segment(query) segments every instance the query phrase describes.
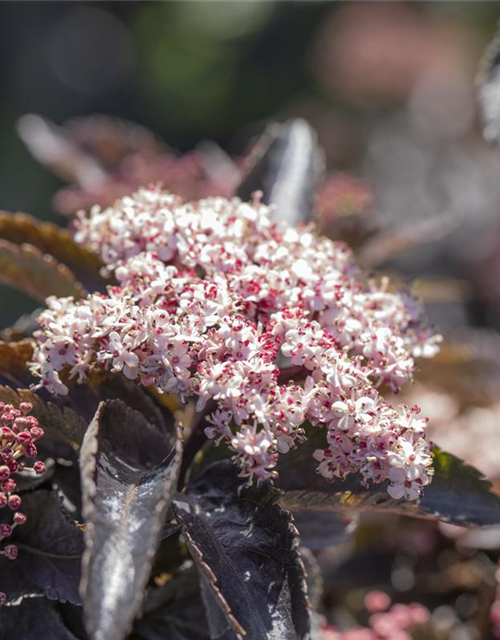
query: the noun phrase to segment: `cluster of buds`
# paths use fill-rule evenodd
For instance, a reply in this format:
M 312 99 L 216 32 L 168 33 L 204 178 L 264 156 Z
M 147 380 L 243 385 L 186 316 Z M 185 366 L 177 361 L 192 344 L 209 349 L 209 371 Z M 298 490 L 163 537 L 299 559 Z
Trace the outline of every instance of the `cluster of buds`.
M 47 300 L 48 309 L 40 315 L 33 369 L 50 393 L 67 394 L 67 377 L 83 381 L 92 369 L 118 371 L 164 393 L 178 393 L 182 399 L 195 398 L 197 411 L 209 411 L 207 437 L 227 443 L 246 477 L 273 478 L 278 457 L 305 441 L 305 423 L 325 430 L 327 447 L 316 454 L 320 473 L 329 481 L 359 472 L 366 483 L 389 481 L 389 494 L 394 498 L 417 499 L 432 477 L 432 455 L 425 434 L 426 420 L 418 417 L 418 408 L 392 407 L 380 394 L 381 385 L 396 391 L 412 377 L 416 356 L 433 356 L 439 339 L 423 324 L 419 305 L 409 294 L 390 291 L 389 282 L 370 279 L 356 264 L 347 246 L 318 236 L 312 226 L 296 229 L 272 222 L 272 210 L 255 198 L 251 204 L 217 197 L 186 204 L 174 195 L 155 189 L 144 189 L 103 211 L 97 207 L 79 218 L 75 239 L 98 253 L 120 283 L 105 294 L 94 294 L 76 302 L 71 298 Z
M 16 527 L 22 525 L 26 522 L 26 516 L 20 511 L 22 499 L 16 492 L 17 485 L 14 479 L 16 472 L 30 471 L 36 474 L 41 474 L 46 470 L 43 462 L 36 460 L 32 466 L 26 464 L 27 459 L 34 460 L 37 456 L 37 449 L 35 442 L 44 435 L 37 419 L 29 414 L 32 410 L 32 403 L 22 402 L 17 409 L 12 405 L 0 402 L 0 509 L 7 508 L 12 512 L 12 521 L 0 523 L 0 554 L 10 560 L 16 560 L 19 551 L 14 544 L 4 544 Z M 6 595 L 0 591 L 0 605 L 6 601 Z
M 327 625 L 322 629 L 321 640 L 411 640 L 410 631 L 424 624 L 429 620 L 430 614 L 427 608 L 417 603 L 405 604 L 395 604 L 391 606 L 391 601 L 388 595 L 383 592 L 372 591 L 365 597 L 365 607 L 371 615 L 369 619 L 369 627 L 358 627 L 341 632 Z

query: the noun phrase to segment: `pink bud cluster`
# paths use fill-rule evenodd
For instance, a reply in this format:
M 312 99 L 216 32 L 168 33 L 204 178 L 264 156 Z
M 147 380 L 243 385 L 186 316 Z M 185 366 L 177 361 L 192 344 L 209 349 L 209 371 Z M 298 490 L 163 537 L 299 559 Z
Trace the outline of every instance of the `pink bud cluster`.
M 410 631 L 426 623 L 429 619 L 429 611 L 424 606 L 417 603 L 405 604 L 394 604 L 390 609 L 390 599 L 385 593 L 374 591 L 367 594 L 365 601 L 366 608 L 371 615 L 369 619 L 369 627 L 358 627 L 342 632 L 336 630 L 329 626 L 323 627 L 320 640 L 411 640 Z
M 27 402 L 21 402 L 18 409 L 11 405 L 0 402 L 0 509 L 7 508 L 13 512 L 12 523 L 4 522 L 0 524 L 0 554 L 10 560 L 16 560 L 19 551 L 14 544 L 4 544 L 5 540 L 9 538 L 16 527 L 22 525 L 26 522 L 26 517 L 20 510 L 22 499 L 16 492 L 17 484 L 12 476 L 17 472 L 30 469 L 37 474 L 42 474 L 45 470 L 44 462 L 36 461 L 32 467 L 27 467 L 23 458 L 35 459 L 37 455 L 37 448 L 35 443 L 44 433 L 35 417 L 28 415 L 32 410 L 32 405 Z M 6 595 L 0 591 L 0 605 L 6 601 Z
M 432 476 L 432 455 L 424 432 L 426 420 L 418 417 L 418 408 L 393 407 L 380 395 L 381 384 L 395 391 L 412 377 L 415 356 L 433 356 L 440 338 L 422 324 L 420 308 L 408 294 L 393 293 L 385 280 L 378 284 L 359 269 L 346 245 L 317 236 L 312 226 L 296 229 L 271 222 L 271 210 L 256 199 L 251 203 L 215 197 L 186 205 L 173 195 L 154 189 L 144 189 L 103 211 L 97 208 L 79 218 L 75 239 L 99 253 L 109 269 L 113 270 L 120 286 L 109 287 L 107 295 L 95 294 L 76 302 L 71 299 L 48 299 L 48 310 L 41 314 L 33 370 L 52 393 L 67 394 L 66 377 L 82 380 L 95 368 L 117 371 L 165 393 L 178 393 L 183 400 L 194 396 L 198 411 L 209 411 L 207 437 L 228 443 L 245 476 L 273 477 L 278 457 L 306 440 L 305 423 L 326 429 L 326 449 L 316 452 L 320 473 L 329 481 L 358 471 L 366 482 L 389 481 L 389 494 L 395 498 L 417 499 Z

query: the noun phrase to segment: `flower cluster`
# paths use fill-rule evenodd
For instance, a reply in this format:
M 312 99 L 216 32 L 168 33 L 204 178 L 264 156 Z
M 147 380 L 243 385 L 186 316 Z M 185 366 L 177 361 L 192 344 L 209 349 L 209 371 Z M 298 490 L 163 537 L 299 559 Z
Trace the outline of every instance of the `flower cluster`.
M 30 469 L 37 474 L 41 474 L 46 470 L 43 462 L 37 461 L 29 468 L 23 458 L 35 459 L 37 455 L 37 448 L 35 443 L 44 433 L 35 417 L 28 415 L 32 409 L 32 404 L 23 401 L 17 409 L 11 405 L 0 402 L 0 509 L 8 508 L 13 512 L 12 521 L 0 523 L 0 555 L 11 560 L 15 560 L 18 553 L 17 547 L 12 544 L 4 544 L 5 540 L 9 538 L 16 527 L 22 525 L 26 522 L 26 516 L 19 511 L 22 501 L 21 497 L 15 492 L 17 487 L 15 480 L 12 476 L 17 472 Z M 0 605 L 6 601 L 6 595 L 0 591 Z
M 99 253 L 120 284 L 109 288 L 107 295 L 95 294 L 76 302 L 71 299 L 48 299 L 48 310 L 41 314 L 33 369 L 52 393 L 66 394 L 68 377 L 83 380 L 94 367 L 119 372 L 163 392 L 196 398 L 197 410 L 208 412 L 207 437 L 229 444 L 245 476 L 274 477 L 278 456 L 306 440 L 305 424 L 325 428 L 326 449 L 316 452 L 320 473 L 329 480 L 359 471 L 365 482 L 389 481 L 389 494 L 395 498 L 417 499 L 432 476 L 432 455 L 424 433 L 426 421 L 418 417 L 418 408 L 392 407 L 379 393 L 382 384 L 396 391 L 412 377 L 415 356 L 433 356 L 439 339 L 422 325 L 420 308 L 410 295 L 391 292 L 387 281 L 372 281 L 358 268 L 347 246 L 317 236 L 312 226 L 296 229 L 273 223 L 270 210 L 256 197 L 252 203 L 215 198 L 187 204 L 170 194 L 146 188 L 103 211 L 96 207 L 77 221 L 76 240 Z
M 428 609 L 417 603 L 405 604 L 394 604 L 390 609 L 390 599 L 385 593 L 372 591 L 368 594 L 365 600 L 366 610 L 372 614 L 369 620 L 370 627 L 358 627 L 342 632 L 336 630 L 328 626 L 323 628 L 321 636 L 322 640 L 412 640 L 409 631 L 426 623 L 430 615 Z

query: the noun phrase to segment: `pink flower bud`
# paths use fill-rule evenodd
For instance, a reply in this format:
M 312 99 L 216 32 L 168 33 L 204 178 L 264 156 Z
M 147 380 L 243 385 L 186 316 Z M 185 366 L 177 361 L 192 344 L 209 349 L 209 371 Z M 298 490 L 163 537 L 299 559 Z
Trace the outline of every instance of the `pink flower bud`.
M 6 558 L 10 560 L 14 560 L 17 558 L 18 554 L 18 548 L 14 545 L 7 545 L 4 550 L 4 554 Z
M 0 421 L 5 425 L 7 426 L 13 423 L 15 419 L 16 415 L 12 412 L 6 411 L 0 416 Z
M 24 414 L 27 414 L 31 412 L 33 408 L 33 407 L 32 403 L 28 402 L 21 402 L 19 406 L 20 411 Z
M 46 467 L 45 463 L 41 461 L 37 461 L 33 466 L 34 471 L 39 475 L 45 472 L 46 471 Z
M 6 523 L 2 523 L 1 525 L 0 523 L 0 536 L 1 538 L 5 538 L 10 536 L 12 532 L 12 527 L 11 525 Z
M 5 593 L 1 592 L 0 593 L 0 606 L 4 605 L 7 601 L 7 597 Z
M 31 433 L 27 431 L 23 431 L 19 433 L 17 437 L 19 442 L 22 444 L 27 444 L 31 443 L 33 439 Z
M 16 418 L 14 422 L 13 427 L 16 431 L 17 432 L 25 430 L 29 428 L 29 421 L 26 417 L 20 416 Z
M 5 493 L 1 492 L 0 493 L 0 508 L 4 508 L 7 504 L 7 496 Z
M 39 425 L 39 421 L 33 416 L 28 416 L 24 419 L 26 420 L 27 428 L 31 428 L 38 427 Z
M 17 485 L 16 485 L 15 481 L 11 478 L 7 479 L 2 482 L 2 486 L 3 490 L 7 493 L 10 493 L 15 490 Z
M 6 440 L 8 442 L 14 440 L 15 436 L 14 432 L 10 428 L 6 426 L 2 426 L 1 428 L 0 426 L 0 437 L 2 440 Z
M 14 514 L 14 523 L 17 525 L 21 525 L 25 524 L 27 517 L 26 519 L 26 515 L 20 512 L 18 512 Z
M 29 443 L 24 446 L 24 455 L 29 458 L 36 458 L 37 454 L 37 449 L 35 445 L 31 443 Z
M 34 440 L 36 440 L 40 438 L 44 435 L 44 430 L 39 427 L 32 427 L 30 430 L 31 435 Z
M 0 466 L 0 480 L 6 480 L 10 477 L 11 473 L 11 471 L 9 467 L 5 465 L 1 465 L 3 466 Z
M 8 466 L 11 473 L 12 474 L 19 470 L 21 470 L 20 467 L 19 463 L 15 460 L 10 460 L 7 466 Z
M 22 501 L 20 496 L 16 494 L 9 496 L 8 501 L 8 505 L 11 510 L 16 511 L 20 508 Z

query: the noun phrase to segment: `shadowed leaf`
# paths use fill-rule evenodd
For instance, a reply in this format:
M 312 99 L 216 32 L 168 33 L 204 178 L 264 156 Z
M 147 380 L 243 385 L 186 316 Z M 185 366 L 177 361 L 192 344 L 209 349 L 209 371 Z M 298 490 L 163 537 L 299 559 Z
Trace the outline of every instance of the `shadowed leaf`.
M 81 470 L 86 549 L 83 561 L 83 574 L 81 588 L 88 633 L 93 640 L 122 640 L 130 629 L 135 614 L 141 603 L 166 510 L 175 489 L 181 457 L 181 439 L 172 427 L 167 431 L 148 423 L 141 414 L 129 408 L 119 400 L 108 400 L 101 404 L 85 436 L 81 452 Z
M 442 389 L 451 395 L 462 407 L 477 406 L 489 406 L 497 401 L 500 394 L 500 337 L 497 332 L 484 329 L 465 329 L 448 334 L 438 354 L 431 360 L 423 359 L 420 363 L 421 374 L 420 378 L 434 388 Z
M 29 386 L 34 380 L 28 369 L 28 363 L 31 359 L 33 355 L 33 342 L 30 340 L 23 340 L 15 343 L 5 342 L 0 342 L 0 380 L 2 380 L 16 386 Z
M 38 308 L 31 313 L 20 316 L 13 325 L 4 329 L 0 330 L 0 339 L 6 341 L 6 342 L 19 341 L 23 340 L 27 338 L 31 338 L 33 334 L 39 327 L 37 323 L 37 319 L 43 308 Z
M 0 240 L 0 281 L 25 293 L 40 302 L 44 302 L 46 298 L 52 295 L 63 297 L 73 296 L 78 299 L 83 293 L 83 288 L 75 279 L 71 271 L 52 257 L 44 254 L 37 248 L 28 244 L 17 245 L 4 240 Z
M 383 511 L 411 516 L 432 518 L 460 525 L 472 524 L 482 526 L 500 523 L 500 498 L 491 491 L 491 484 L 475 469 L 454 456 L 435 448 L 435 473 L 432 483 L 424 489 L 424 494 L 419 503 L 391 499 L 386 491 L 386 484 L 372 485 L 367 488 L 362 485 L 359 475 L 351 474 L 346 480 L 329 483 L 316 472 L 317 463 L 312 456 L 314 450 L 325 447 L 325 431 L 318 428 L 311 428 L 307 443 L 283 457 L 278 466 L 279 478 L 276 485 L 285 491 L 279 502 L 286 508 L 294 512 L 323 510 L 344 513 L 350 511 Z
M 293 226 L 313 219 L 315 193 L 323 171 L 324 161 L 323 156 L 318 147 L 316 134 L 303 119 L 293 119 L 282 124 L 276 123 L 270 125 L 257 144 L 249 160 L 249 167 L 235 193 L 243 200 L 250 200 L 254 191 L 263 191 L 263 201 L 277 206 L 272 215 L 274 220 L 287 222 Z
M 259 482 L 249 487 L 244 479 L 238 477 L 239 470 L 229 460 L 209 465 L 190 486 L 188 496 L 182 496 L 174 502 L 177 519 L 184 525 L 183 533 L 189 548 L 207 584 L 235 633 L 249 640 L 262 640 L 306 638 L 309 632 L 309 612 L 302 563 L 298 554 L 296 531 L 291 522 L 291 516 L 274 502 L 278 494 L 269 482 Z M 211 631 L 215 638 L 223 632 L 219 616 L 214 616 Z
M 75 242 L 70 235 L 69 231 L 49 222 L 42 222 L 27 214 L 17 213 L 0 212 L 0 238 L 16 245 L 27 243 L 35 247 L 45 254 L 49 254 L 59 262 L 69 268 L 79 281 L 89 290 L 103 289 L 106 282 L 100 274 L 101 263 L 97 255 Z
M 298 511 L 294 512 L 294 523 L 298 530 L 300 537 L 300 542 L 301 546 L 306 547 L 314 551 L 320 550 L 329 546 L 340 544 L 350 539 L 356 530 L 357 522 L 353 514 L 333 513 L 325 511 L 316 511 L 312 510 L 304 511 Z
M 201 598 L 198 572 L 192 569 L 181 573 L 168 580 L 164 585 L 150 589 L 144 602 L 142 617 L 135 623 L 135 628 L 145 640 L 164 640 L 168 638 L 174 640 L 181 640 L 195 638 L 199 640 L 206 640 L 210 638 L 204 604 Z
M 44 489 L 40 489 L 23 494 L 22 511 L 28 516 L 25 524 L 15 529 L 9 541 L 18 546 L 19 554 L 15 561 L 10 561 L 0 556 L 0 590 L 5 592 L 9 600 L 14 600 L 27 595 L 44 594 L 51 599 L 78 604 L 80 600 L 79 591 L 81 557 L 83 550 L 83 536 L 79 529 L 68 521 L 63 513 L 60 502 L 55 493 Z
M 2 608 L 0 619 L 0 637 L 4 640 L 78 640 L 75 636 L 68 630 L 51 602 L 44 598 L 31 598 L 24 600 L 20 605 Z
M 438 240 L 450 233 L 462 222 L 461 217 L 454 212 L 448 215 L 441 215 L 406 226 L 393 228 L 370 239 L 358 249 L 357 255 L 359 262 L 365 267 L 371 269 L 379 266 L 415 248 Z

